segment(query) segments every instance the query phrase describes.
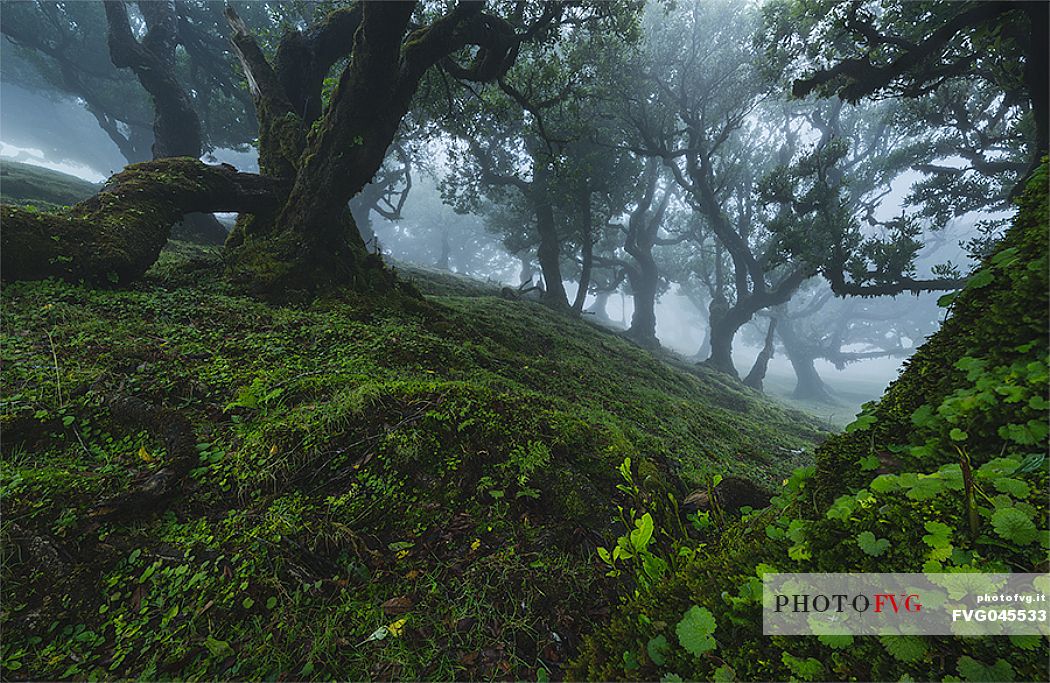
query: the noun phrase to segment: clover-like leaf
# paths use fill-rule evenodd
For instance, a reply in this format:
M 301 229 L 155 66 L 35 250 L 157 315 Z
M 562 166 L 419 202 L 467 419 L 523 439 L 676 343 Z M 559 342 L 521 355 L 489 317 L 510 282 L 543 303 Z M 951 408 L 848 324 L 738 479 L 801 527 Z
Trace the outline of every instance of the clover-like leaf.
M 649 640 L 647 644 L 647 652 L 651 661 L 658 666 L 663 666 L 666 662 L 666 655 L 669 651 L 670 645 L 665 636 L 661 635 L 657 635 Z
M 964 680 L 979 683 L 998 683 L 1014 680 L 1014 671 L 1009 662 L 999 658 L 994 665 L 986 665 L 968 656 L 962 656 L 958 662 L 958 671 Z
M 1030 488 L 1027 483 L 1019 479 L 1008 477 L 1003 477 L 992 480 L 992 485 L 999 491 L 1020 499 L 1027 498 L 1030 493 Z
M 922 537 L 923 542 L 928 545 L 935 548 L 940 548 L 949 545 L 952 532 L 952 527 L 937 521 L 929 521 L 924 524 L 924 527 L 928 533 Z
M 714 617 L 708 609 L 695 605 L 685 612 L 682 619 L 676 626 L 676 633 L 682 647 L 692 654 L 701 655 L 716 648 L 717 644 L 712 635 L 716 629 L 717 625 Z
M 856 539 L 859 547 L 864 552 L 869 555 L 877 557 L 883 555 L 888 548 L 890 544 L 889 540 L 884 538 L 876 538 L 872 532 L 868 531 L 864 531 L 857 535 Z
M 1026 545 L 1038 539 L 1038 531 L 1029 516 L 1015 507 L 1004 507 L 996 510 L 992 515 L 991 520 L 994 531 L 1001 537 L 1019 545 Z
M 845 432 L 850 433 L 857 431 L 867 431 L 876 421 L 876 416 L 865 414 L 861 414 L 852 422 L 845 427 Z

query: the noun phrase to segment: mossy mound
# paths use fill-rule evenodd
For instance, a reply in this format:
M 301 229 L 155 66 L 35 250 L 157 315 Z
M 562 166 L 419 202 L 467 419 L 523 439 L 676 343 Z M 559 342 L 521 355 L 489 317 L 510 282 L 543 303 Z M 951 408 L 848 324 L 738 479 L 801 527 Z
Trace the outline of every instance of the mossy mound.
M 609 578 L 592 551 L 618 534 L 616 507 L 674 500 L 720 473 L 771 483 L 808 459 L 801 450 L 821 435 L 813 422 L 705 369 L 691 374 L 669 366 L 613 334 L 532 304 L 489 297 L 362 297 L 278 308 L 237 294 L 223 279 L 220 259 L 207 251 L 175 244 L 138 286 L 116 291 L 49 281 L 9 284 L 4 289 L 2 407 L 3 664 L 6 678 L 536 678 L 541 668 L 554 677 L 575 652 L 579 636 L 605 618 L 621 579 Z M 119 421 L 112 407 L 123 396 L 186 416 L 196 436 L 196 458 L 185 477 L 164 444 L 172 442 L 170 425 Z M 131 490 L 147 503 L 115 513 L 106 504 Z M 630 456 L 638 491 L 622 492 L 619 465 Z
M 35 206 L 39 208 L 49 208 L 74 204 L 94 195 L 102 187 L 77 177 L 37 166 L 6 160 L 0 161 L 0 202 L 24 206 Z
M 960 294 L 941 300 L 952 309 L 941 330 L 917 351 L 898 380 L 843 433 L 826 441 L 816 452 L 816 466 L 795 471 L 770 507 L 728 527 L 714 551 L 698 553 L 667 580 L 626 600 L 609 623 L 588 639 L 572 674 L 592 679 L 679 680 L 1048 680 L 1047 639 L 1038 637 L 763 637 L 760 578 L 766 571 L 795 572 L 1046 571 L 1049 545 L 1047 486 L 1048 280 L 1047 175 L 1045 164 L 1021 199 L 1013 228 Z M 678 634 L 692 637 L 693 655 Z

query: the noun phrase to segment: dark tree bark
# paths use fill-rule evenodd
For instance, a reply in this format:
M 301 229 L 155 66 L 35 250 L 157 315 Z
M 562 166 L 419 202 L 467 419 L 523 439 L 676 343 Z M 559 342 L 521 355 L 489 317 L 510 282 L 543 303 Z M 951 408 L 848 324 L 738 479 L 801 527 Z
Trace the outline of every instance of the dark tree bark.
M 775 333 L 778 320 L 776 317 L 771 317 L 768 327 L 763 347 L 758 355 L 754 364 L 751 370 L 744 380 L 745 385 L 759 391 L 763 390 L 763 382 L 767 372 L 769 362 L 772 358 L 774 354 L 774 345 Z
M 125 4 L 122 0 L 107 0 L 104 4 L 109 30 L 108 36 L 111 60 L 117 68 L 130 68 L 153 100 L 155 112 L 153 158 L 178 157 L 200 157 L 203 150 L 200 121 L 189 96 L 175 75 L 175 50 L 178 44 L 178 23 L 174 0 L 158 2 L 139 2 L 139 8 L 146 22 L 147 32 L 140 43 L 134 36 L 131 29 Z
M 711 356 L 704 362 L 709 366 L 737 377 L 737 372 L 732 359 L 732 343 L 739 329 L 763 309 L 785 303 L 792 297 L 799 287 L 810 276 L 800 269 L 788 274 L 775 288 L 763 289 L 758 293 L 750 294 L 730 307 L 721 317 L 711 316 Z
M 175 67 L 176 48 L 179 44 L 178 29 L 179 23 L 174 0 L 137 3 L 147 25 L 147 32 L 140 42 L 132 33 L 125 3 L 121 0 L 107 0 L 104 4 L 109 32 L 108 37 L 111 60 L 116 67 L 131 69 L 153 101 L 154 114 L 152 155 L 154 159 L 177 157 L 199 158 L 204 151 L 200 120 L 189 95 L 176 76 Z M 206 214 L 193 214 L 185 217 L 174 231 L 177 237 L 210 244 L 222 244 L 226 238 L 226 230 L 213 216 Z
M 577 194 L 577 231 L 579 235 L 581 255 L 581 271 L 578 289 L 572 307 L 573 312 L 578 315 L 582 314 L 590 285 L 593 263 L 593 242 L 592 225 L 593 219 L 591 201 L 591 194 L 588 182 L 584 180 Z
M 57 277 L 73 281 L 84 280 L 104 284 L 123 284 L 140 278 L 153 263 L 169 237 L 172 225 L 187 214 L 198 212 L 267 212 L 275 209 L 286 192 L 279 182 L 266 177 L 238 172 L 231 166 L 208 166 L 193 158 L 169 158 L 129 166 L 110 180 L 99 194 L 74 206 L 66 212 L 56 214 L 33 212 L 7 205 L 1 206 L 3 229 L 0 233 L 0 273 L 6 281 Z
M 624 249 L 634 260 L 636 266 L 626 271 L 630 280 L 634 303 L 631 325 L 627 333 L 629 337 L 644 346 L 654 348 L 660 346 L 655 332 L 656 328 L 655 305 L 660 283 L 660 273 L 653 254 L 653 247 L 657 242 L 659 229 L 669 202 L 670 192 L 665 190 L 654 210 L 653 205 L 659 177 L 658 165 L 651 163 L 645 193 L 629 217 L 628 228 Z
M 532 181 L 527 181 L 515 174 L 503 175 L 495 171 L 488 153 L 475 140 L 467 139 L 478 164 L 482 181 L 492 186 L 512 187 L 519 192 L 534 215 L 536 223 L 536 234 L 538 239 L 537 254 L 544 285 L 540 301 L 557 310 L 570 310 L 561 270 L 561 238 L 555 218 L 553 201 L 550 195 L 550 176 L 549 157 L 537 140 L 530 140 L 527 149 L 532 160 Z
M 553 308 L 569 310 L 569 306 L 561 269 L 561 245 L 552 204 L 545 190 L 536 207 L 536 220 L 539 243 L 537 254 L 543 276 L 544 286 L 542 301 Z M 542 174 L 543 180 L 538 182 L 546 182 L 545 174 Z
M 798 334 L 793 323 L 788 317 L 781 321 L 777 332 L 784 345 L 784 350 L 791 363 L 797 379 L 793 397 L 802 400 L 807 400 L 831 404 L 837 403 L 816 369 L 814 362 L 820 353 L 805 343 Z
M 645 348 L 657 348 L 655 305 L 660 286 L 660 272 L 653 254 L 653 248 L 659 244 L 672 244 L 682 241 L 684 237 L 664 239 L 659 238 L 659 232 L 670 198 L 670 190 L 665 190 L 660 199 L 656 201 L 659 177 L 659 164 L 651 161 L 647 169 L 642 194 L 629 215 L 624 244 L 624 249 L 631 258 L 630 262 L 618 258 L 594 257 L 597 263 L 618 268 L 625 274 L 631 288 L 634 307 L 630 326 L 625 335 Z
M 501 74 L 515 56 L 518 37 L 506 23 L 482 13 L 481 4 L 459 3 L 447 14 L 427 26 L 409 32 L 409 21 L 416 4 L 412 2 L 363 3 L 348 62 L 323 116 L 314 123 L 304 146 L 298 134 L 303 122 L 279 79 L 245 29 L 231 13 L 235 44 L 252 83 L 262 129 L 272 150 L 269 161 L 281 174 L 295 177 L 288 199 L 272 221 L 252 221 L 243 230 L 255 239 L 234 241 L 233 268 L 264 291 L 306 291 L 346 284 L 363 291 L 388 288 L 393 284 L 377 259 L 368 255 L 345 205 L 376 175 L 425 71 L 457 50 L 473 43 L 481 48 L 469 77 L 487 81 Z

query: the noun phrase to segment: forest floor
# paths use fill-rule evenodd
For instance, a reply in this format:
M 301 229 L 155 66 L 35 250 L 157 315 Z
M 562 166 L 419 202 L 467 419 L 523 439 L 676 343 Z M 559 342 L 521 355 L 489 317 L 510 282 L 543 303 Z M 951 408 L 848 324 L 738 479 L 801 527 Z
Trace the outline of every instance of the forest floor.
M 4 373 L 0 384 L 4 466 L 0 477 L 5 678 L 47 679 L 100 677 L 421 679 L 559 678 L 583 634 L 609 617 L 627 578 L 609 575 L 594 550 L 615 544 L 632 507 L 670 507 L 722 477 L 740 477 L 769 489 L 812 458 L 812 446 L 826 435 L 819 422 L 705 368 L 673 366 L 601 327 L 554 313 L 535 303 L 500 299 L 488 285 L 405 267 L 400 272 L 425 294 L 424 301 L 408 298 L 327 300 L 305 307 L 274 307 L 236 293 L 223 281 L 219 256 L 175 243 L 139 286 L 116 291 L 46 281 L 5 285 L 2 315 Z M 190 459 L 179 449 L 189 431 Z

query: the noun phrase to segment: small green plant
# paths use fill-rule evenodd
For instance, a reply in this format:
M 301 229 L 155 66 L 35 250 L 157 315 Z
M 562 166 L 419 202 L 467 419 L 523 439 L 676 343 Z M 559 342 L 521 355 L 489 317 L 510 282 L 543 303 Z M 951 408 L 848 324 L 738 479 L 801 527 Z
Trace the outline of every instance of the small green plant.
M 265 414 L 270 407 L 276 404 L 284 392 L 283 388 L 277 387 L 270 390 L 260 378 L 254 378 L 251 383 L 238 389 L 235 399 L 227 404 L 224 410 L 228 412 L 235 408 L 242 408 L 252 410 L 260 410 Z
M 626 532 L 616 539 L 616 543 L 612 548 L 598 547 L 597 552 L 601 560 L 610 567 L 607 575 L 613 577 L 621 576 L 623 566 L 633 567 L 633 577 L 637 586 L 643 590 L 648 590 L 653 584 L 665 576 L 670 566 L 667 560 L 654 553 L 652 549 L 656 528 L 653 516 L 648 512 L 639 513 L 633 507 L 626 510 L 618 505 L 618 514 Z M 619 472 L 624 482 L 616 487 L 634 498 L 640 499 L 641 493 L 635 482 L 631 469 L 631 460 L 628 456 L 620 465 Z

